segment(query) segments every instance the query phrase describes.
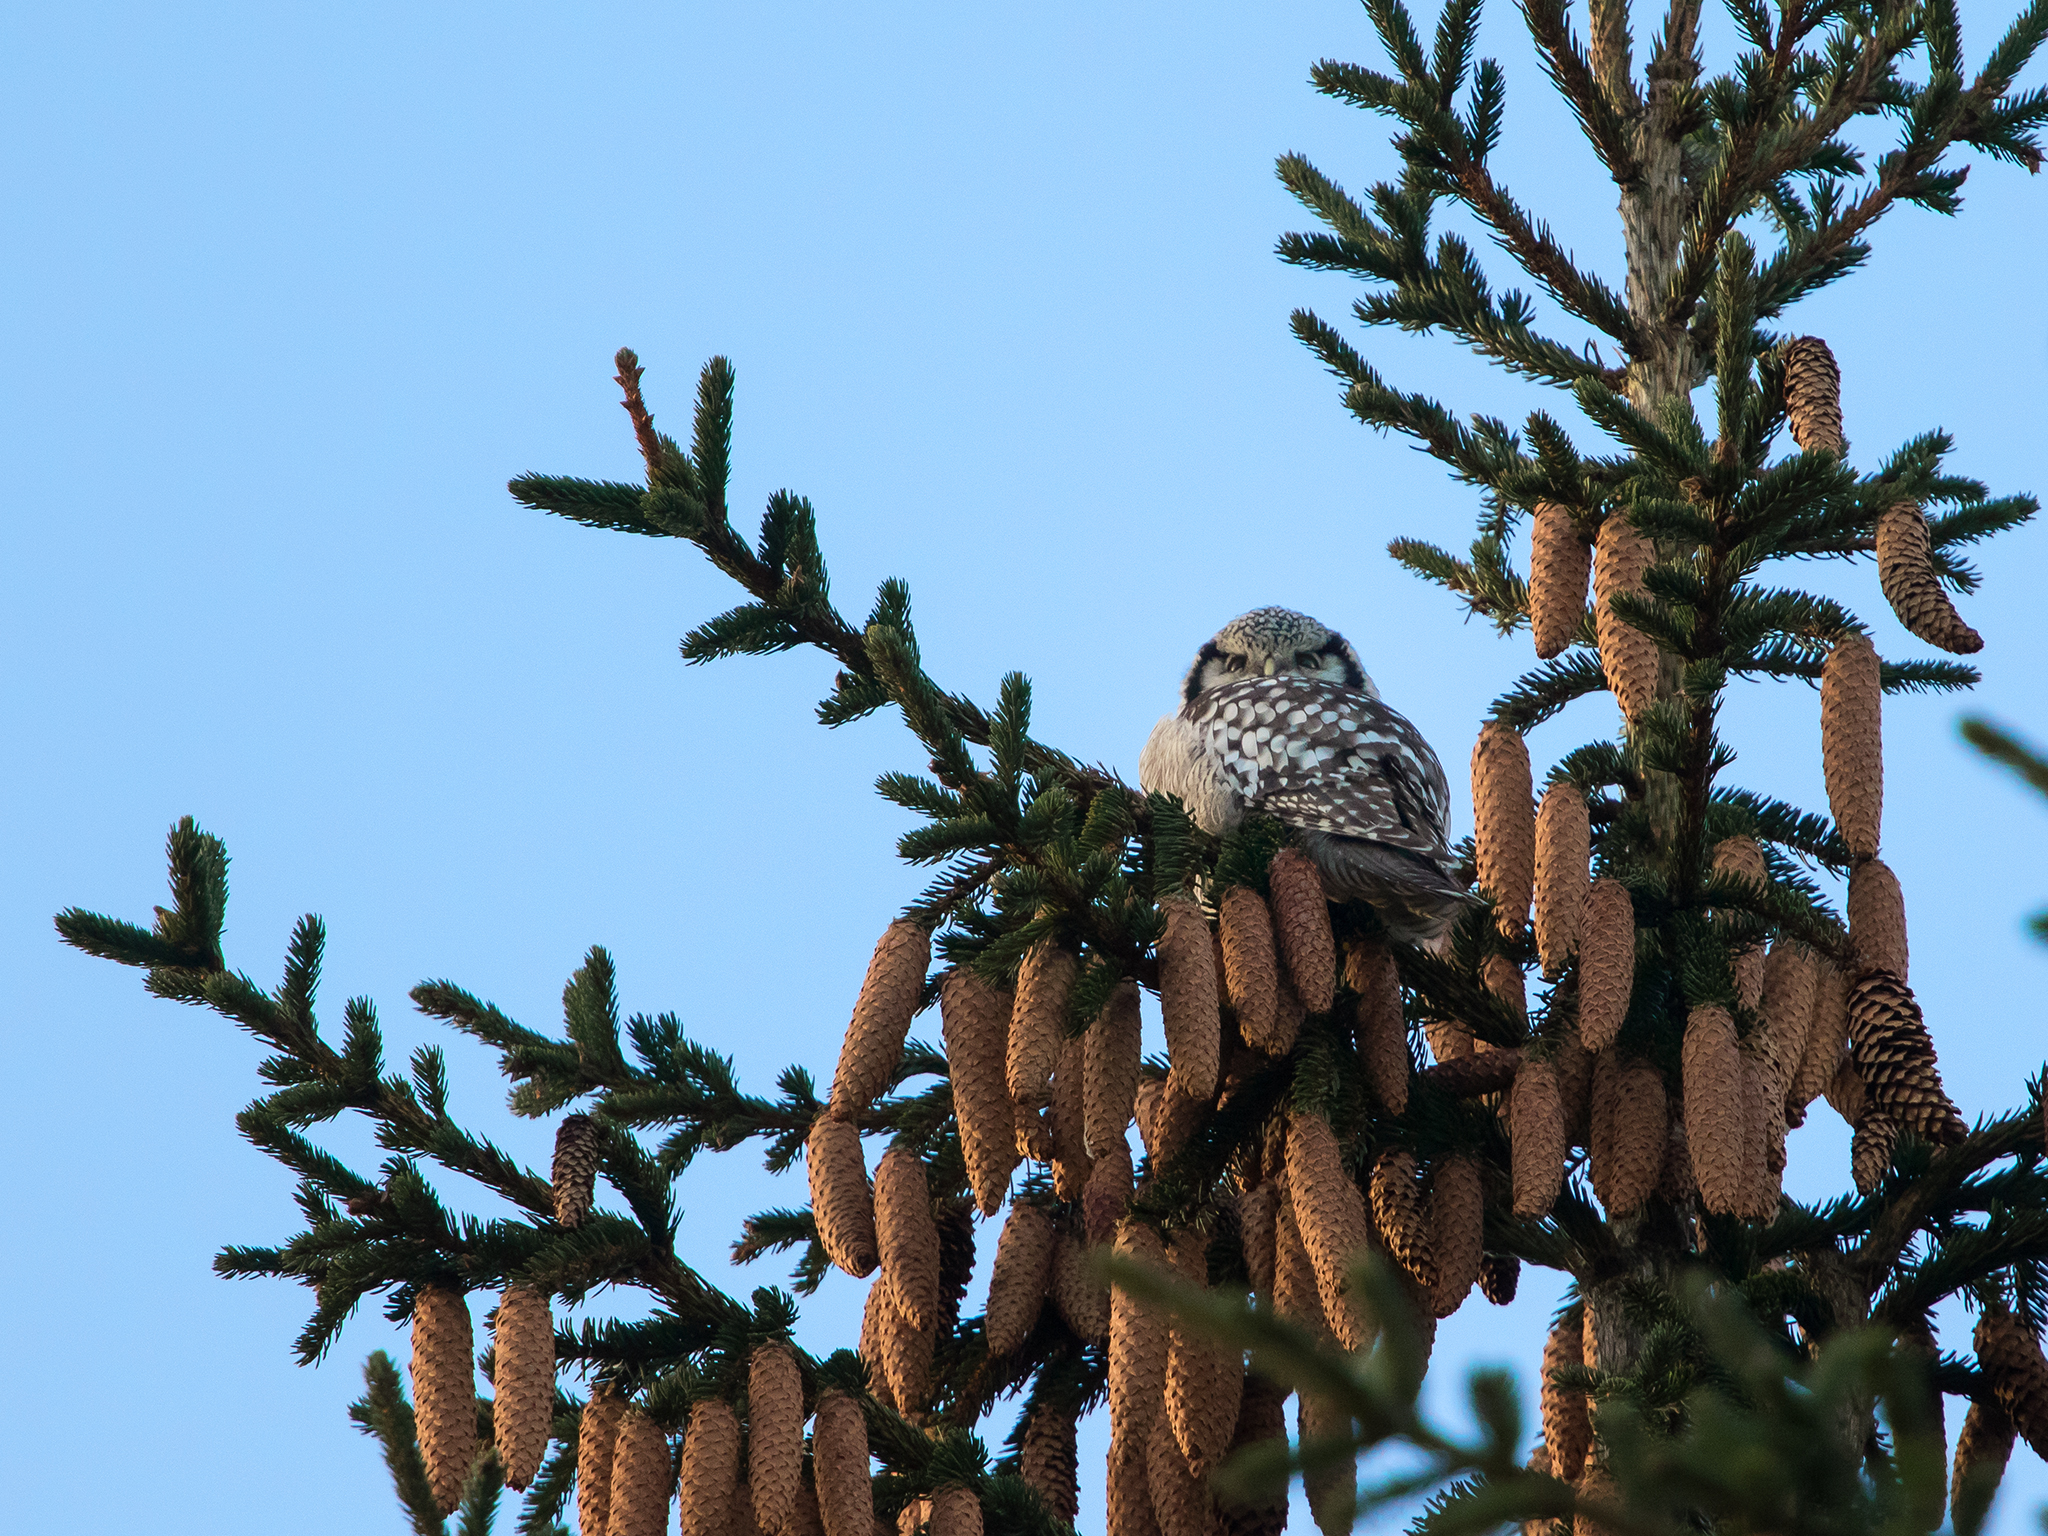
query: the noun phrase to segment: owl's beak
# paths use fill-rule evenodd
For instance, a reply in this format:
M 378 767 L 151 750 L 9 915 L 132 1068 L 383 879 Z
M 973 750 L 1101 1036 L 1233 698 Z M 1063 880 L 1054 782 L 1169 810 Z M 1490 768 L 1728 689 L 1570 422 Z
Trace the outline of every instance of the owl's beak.
M 1268 677 L 1275 675 L 1277 662 L 1270 657 L 1265 661 L 1264 668 L 1264 675 Z

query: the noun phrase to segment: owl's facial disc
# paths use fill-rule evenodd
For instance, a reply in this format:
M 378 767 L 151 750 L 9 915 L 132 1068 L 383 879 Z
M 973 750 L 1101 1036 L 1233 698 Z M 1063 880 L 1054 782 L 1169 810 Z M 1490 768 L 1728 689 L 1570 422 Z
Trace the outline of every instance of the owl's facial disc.
M 1349 642 L 1308 616 L 1281 609 L 1262 609 L 1236 619 L 1203 647 L 1186 679 L 1183 702 L 1189 702 L 1216 687 L 1251 677 L 1306 677 L 1356 689 L 1376 698 L 1377 693 Z

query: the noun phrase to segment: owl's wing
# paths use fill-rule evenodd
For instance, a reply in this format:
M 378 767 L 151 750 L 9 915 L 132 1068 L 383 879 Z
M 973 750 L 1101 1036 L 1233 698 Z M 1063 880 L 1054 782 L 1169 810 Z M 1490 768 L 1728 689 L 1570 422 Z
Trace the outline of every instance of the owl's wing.
M 1251 808 L 1267 811 L 1295 827 L 1388 844 L 1438 861 L 1446 858 L 1450 792 L 1441 765 L 1428 744 L 1407 720 L 1363 692 L 1319 680 L 1283 676 L 1245 679 L 1207 692 L 1188 705 L 1186 713 Z

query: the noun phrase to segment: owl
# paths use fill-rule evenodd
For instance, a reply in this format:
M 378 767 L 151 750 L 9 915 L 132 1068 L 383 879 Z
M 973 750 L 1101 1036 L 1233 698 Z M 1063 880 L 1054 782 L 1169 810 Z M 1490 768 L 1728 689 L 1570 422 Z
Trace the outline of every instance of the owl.
M 1395 939 L 1435 947 L 1472 899 L 1456 877 L 1447 844 L 1448 786 L 1436 754 L 1408 721 L 1382 704 L 1351 643 L 1310 616 L 1272 606 L 1233 619 L 1201 648 L 1183 682 L 1181 707 L 1156 725 L 1140 757 L 1139 780 L 1145 791 L 1176 795 L 1203 830 L 1221 835 L 1253 810 L 1273 816 L 1290 828 L 1318 867 L 1330 899 L 1369 903 Z

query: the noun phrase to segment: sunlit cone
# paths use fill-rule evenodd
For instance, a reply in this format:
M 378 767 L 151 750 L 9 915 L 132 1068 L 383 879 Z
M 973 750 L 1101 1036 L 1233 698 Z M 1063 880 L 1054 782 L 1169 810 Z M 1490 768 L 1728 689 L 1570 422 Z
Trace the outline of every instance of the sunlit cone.
M 1207 1536 L 1212 1516 L 1211 1501 L 1206 1482 L 1194 1473 L 1165 1418 L 1156 1419 L 1145 1431 L 1147 1483 L 1161 1536 Z
M 1286 1440 L 1285 1410 L 1286 1389 L 1268 1377 L 1248 1374 L 1231 1449 L 1233 1454 L 1248 1447 Z M 1245 1503 L 1226 1496 L 1218 1495 L 1218 1536 L 1280 1536 L 1287 1519 L 1287 1495 L 1284 1486 L 1260 1498 Z
M 1882 698 L 1879 660 L 1869 637 L 1851 632 L 1836 642 L 1823 669 L 1820 694 L 1823 767 L 1828 800 L 1838 831 L 1854 859 L 1874 857 L 1879 848 L 1883 798 L 1883 765 L 1881 741 Z
M 1356 1476 L 1349 1462 L 1341 1459 L 1303 1472 L 1303 1486 L 1311 1514 L 1322 1536 L 1351 1536 L 1356 1518 Z M 1326 1439 L 1350 1439 L 1354 1430 L 1348 1411 L 1326 1399 L 1310 1394 L 1297 1397 L 1298 1436 L 1304 1446 Z
M 1326 1322 L 1346 1349 L 1361 1349 L 1369 1343 L 1373 1324 L 1363 1312 L 1363 1299 L 1349 1294 L 1349 1269 L 1356 1253 L 1368 1243 L 1371 1230 L 1363 1196 L 1344 1168 L 1338 1144 L 1327 1122 L 1314 1115 L 1297 1112 L 1289 1117 L 1286 1157 L 1289 1191 L 1295 1223 L 1315 1271 L 1319 1296 Z M 1426 1243 L 1419 1198 L 1414 1199 L 1413 1232 L 1419 1242 Z
M 868 1182 L 858 1129 L 850 1122 L 823 1115 L 814 1121 L 806 1145 L 806 1159 L 813 1210 L 821 1243 L 833 1263 L 856 1278 L 872 1273 L 879 1261 L 873 1200 Z
M 1484 1196 L 1478 1164 L 1459 1153 L 1435 1166 L 1427 1210 L 1437 1277 L 1430 1294 L 1434 1312 L 1439 1317 L 1449 1316 L 1462 1305 L 1473 1284 L 1478 1281 L 1484 1260 Z
M 1238 1019 L 1239 1029 L 1247 1043 L 1264 1050 L 1275 1035 L 1279 981 L 1272 926 L 1268 908 L 1256 890 L 1237 885 L 1223 892 L 1218 904 L 1219 928 L 1226 992 Z
M 1526 744 L 1517 730 L 1497 718 L 1483 726 L 1474 748 L 1471 771 L 1478 883 L 1494 902 L 1497 931 L 1511 939 L 1518 936 L 1528 919 L 1535 879 L 1536 841 L 1532 772 Z
M 1432 1058 L 1438 1064 L 1460 1060 L 1473 1054 L 1474 1042 L 1472 1034 L 1458 1022 L 1437 1018 L 1424 1020 L 1424 1033 L 1429 1045 Z
M 537 1474 L 551 1437 L 554 1408 L 555 1358 L 553 1323 L 547 1294 L 530 1286 L 507 1287 L 496 1314 L 493 1429 L 498 1458 L 507 1486 L 523 1492 Z
M 1684 1116 L 1693 1169 L 1708 1211 L 1739 1215 L 1744 1208 L 1747 1153 L 1746 1097 L 1741 1056 L 1734 1024 L 1726 1010 L 1716 1005 L 1700 1005 L 1690 1010 L 1682 1046 Z
M 1170 898 L 1159 903 L 1166 927 L 1157 947 L 1161 1006 L 1172 1090 L 1193 1098 L 1210 1098 L 1215 1094 L 1220 1048 L 1220 998 L 1211 931 L 1198 903 L 1182 898 Z
M 2048 1456 L 2048 1360 L 2044 1360 L 2038 1337 L 2022 1320 L 2001 1308 L 1980 1313 L 1974 1340 L 1979 1366 L 1987 1376 L 1996 1399 L 2018 1434 L 2038 1456 Z
M 637 1408 L 631 1408 L 621 1417 L 610 1460 L 610 1485 L 608 1493 L 608 1536 L 663 1536 L 674 1482 L 669 1441 L 662 1429 Z
M 577 1444 L 577 1511 L 579 1536 L 607 1536 L 609 1517 L 613 1456 L 621 1419 L 626 1407 L 625 1401 L 610 1385 L 600 1385 L 593 1390 L 581 1413 Z
M 1885 970 L 1904 981 L 1909 978 L 1907 924 L 1902 890 L 1896 876 L 1881 859 L 1871 858 L 1859 864 L 1851 873 L 1846 904 L 1851 938 L 1859 971 Z
M 1479 1288 L 1489 1303 L 1498 1306 L 1506 1306 L 1512 1303 L 1517 1293 L 1521 1263 L 1517 1255 L 1502 1253 L 1486 1253 L 1483 1258 L 1479 1278 Z
M 1015 1110 L 1006 1085 L 1006 1053 L 1012 999 L 970 969 L 949 970 L 940 990 L 942 1030 L 951 1084 L 953 1105 L 967 1171 L 978 1209 L 987 1217 L 1000 1208 L 1018 1158 L 1015 1142 Z
M 1395 1261 L 1420 1288 L 1431 1291 L 1438 1284 L 1439 1272 L 1428 1216 L 1418 1185 L 1418 1164 L 1413 1154 L 1402 1148 L 1388 1148 L 1377 1157 L 1370 1174 L 1371 1207 L 1381 1241 Z
M 1332 1337 L 1323 1311 L 1318 1278 L 1294 1213 L 1291 1199 L 1283 1198 L 1276 1208 L 1275 1239 L 1274 1309 L 1276 1314 L 1324 1340 Z
M 1567 1311 L 1551 1329 L 1545 1345 L 1542 1363 L 1540 1410 L 1543 1439 L 1557 1476 L 1569 1481 L 1578 1479 L 1591 1441 L 1591 1429 L 1584 1392 L 1558 1384 L 1557 1373 L 1582 1367 L 1585 1363 L 1583 1344 L 1583 1307 L 1574 1307 Z
M 1772 1166 L 1773 1152 L 1777 1152 L 1777 1169 L 1782 1171 L 1782 1098 L 1773 1105 L 1768 1072 L 1752 1051 L 1739 1047 L 1744 1098 L 1743 1203 L 1739 1213 L 1755 1220 L 1767 1220 L 1777 1211 L 1779 1183 Z M 1772 1111 L 1778 1110 L 1774 1125 Z
M 1590 885 L 1590 826 L 1588 805 L 1582 790 L 1568 781 L 1560 781 L 1547 787 L 1536 814 L 1533 919 L 1535 940 L 1542 969 L 1547 976 L 1559 975 L 1577 946 Z
M 1753 839 L 1745 835 L 1722 839 L 1712 850 L 1711 867 L 1716 874 L 1734 877 L 1761 886 L 1768 884 L 1768 872 L 1761 849 Z M 1731 966 L 1738 998 L 1743 1008 L 1754 1010 L 1761 1002 L 1766 956 L 1761 946 L 1745 945 L 1731 953 Z
M 1626 1018 L 1634 981 L 1636 931 L 1633 904 L 1628 888 L 1610 876 L 1591 883 L 1583 916 L 1579 944 L 1579 1035 L 1586 1049 L 1597 1052 L 1612 1044 Z
M 1840 372 L 1831 350 L 1822 338 L 1804 335 L 1789 343 L 1784 354 L 1784 385 L 1786 410 L 1793 438 L 1804 451 L 1826 451 L 1840 455 L 1846 452 L 1840 404 Z
M 1358 1046 L 1373 1093 L 1391 1114 L 1405 1113 L 1412 1066 L 1398 970 L 1388 946 L 1376 941 L 1354 941 L 1345 948 L 1346 982 L 1357 994 L 1356 1029 Z
M 1050 939 L 1041 939 L 1027 952 L 1020 966 L 1008 1039 L 1006 1077 L 1009 1093 L 1017 1103 L 1033 1108 L 1043 1107 L 1051 1100 L 1049 1082 L 1065 1040 L 1068 1003 L 1079 965 L 1074 956 Z
M 1550 1059 L 1555 1078 L 1568 1146 L 1586 1144 L 1595 1056 L 1582 1042 L 1576 1020 L 1566 1020 L 1561 1038 L 1556 1040 Z
M 938 1234 L 933 1220 L 929 1188 L 924 1166 L 912 1152 L 900 1146 L 891 1148 L 882 1158 L 875 1173 L 874 1206 L 882 1281 L 889 1287 L 894 1305 L 913 1328 L 932 1330 L 939 1326 L 940 1298 Z
M 894 1294 L 882 1277 L 871 1288 L 863 1321 L 861 1354 L 870 1361 L 871 1384 L 878 1375 L 887 1390 L 873 1393 L 910 1418 L 925 1411 L 931 1392 L 936 1330 L 917 1328 L 898 1310 Z
M 1050 1288 L 1056 1307 L 1071 1330 L 1084 1341 L 1101 1340 L 1107 1335 L 1110 1317 L 1110 1299 L 1107 1284 L 1092 1274 L 1083 1244 L 1071 1234 L 1062 1234 L 1055 1246 L 1052 1264 Z
M 1074 1415 L 1040 1404 L 1028 1410 L 1020 1453 L 1019 1473 L 1028 1486 L 1032 1487 L 1055 1518 L 1072 1525 L 1078 1516 L 1078 1459 Z
M 1644 574 L 1655 559 L 1653 544 L 1617 511 L 1605 516 L 1598 531 L 1593 572 L 1595 629 L 1602 667 L 1610 689 L 1628 722 L 1635 723 L 1654 700 L 1658 666 L 1657 642 L 1624 622 L 1612 605 L 1618 596 L 1645 597 Z
M 1547 1447 L 1539 1437 L 1525 1463 L 1526 1470 L 1543 1476 L 1554 1476 L 1552 1461 Z M 1554 1522 L 1547 1517 L 1534 1517 L 1521 1521 L 1518 1528 L 1522 1536 L 1550 1536 Z
M 1886 599 L 1903 626 L 1920 639 L 1954 654 L 1972 654 L 1983 649 L 1983 637 L 1960 617 L 1935 570 L 1931 555 L 1930 531 L 1920 506 L 1910 501 L 1894 504 L 1879 516 L 1875 539 L 1880 585 Z
M 1802 1122 L 1808 1105 L 1826 1094 L 1842 1062 L 1847 1043 L 1847 1009 L 1848 977 L 1828 960 L 1815 955 L 1813 1003 L 1806 1044 L 1787 1097 L 1788 1124 L 1795 1126 Z
M 1113 1287 L 1110 1296 L 1107 1373 L 1111 1422 L 1118 1434 L 1144 1437 L 1164 1397 L 1168 1349 L 1168 1327 L 1165 1315 L 1144 1305 L 1120 1287 Z M 1158 1237 L 1148 1225 L 1129 1218 L 1118 1227 L 1114 1250 L 1127 1260 L 1163 1268 L 1166 1259 Z
M 1282 969 L 1276 976 L 1275 1013 L 1273 1027 L 1265 1039 L 1253 1043 L 1264 1055 L 1285 1056 L 1293 1050 L 1307 1012 L 1287 973 Z
M 1527 1025 L 1527 1007 L 1525 981 L 1520 964 L 1503 955 L 1495 954 L 1487 957 L 1481 971 L 1482 982 L 1488 992 L 1505 1004 L 1520 1023 Z
M 1531 629 L 1536 653 L 1542 660 L 1554 659 L 1570 645 L 1584 620 L 1592 553 L 1574 525 L 1569 510 L 1552 502 L 1538 503 L 1532 522 L 1529 579 Z
M 804 1400 L 801 1370 L 792 1349 L 778 1341 L 757 1344 L 750 1353 L 748 1393 L 748 1483 L 755 1520 L 769 1536 L 797 1536 L 796 1519 L 802 1483 Z
M 1161 1099 L 1155 1128 L 1156 1144 L 1150 1150 L 1160 1168 L 1171 1162 L 1194 1133 L 1202 1127 L 1210 1112 L 1210 1101 L 1188 1097 L 1169 1089 Z
M 1609 1192 L 1604 1198 L 1609 1210 L 1618 1214 L 1636 1210 L 1657 1187 L 1667 1149 L 1668 1105 L 1662 1078 L 1655 1068 L 1639 1062 L 1618 1072 L 1612 1110 Z
M 933 1496 L 930 1522 L 931 1536 L 983 1536 L 983 1512 L 979 1499 L 972 1491 L 956 1483 L 937 1490 Z
M 1279 951 L 1298 997 L 1309 1014 L 1326 1014 L 1333 1004 L 1336 979 L 1336 950 L 1327 901 L 1316 865 L 1299 849 L 1287 848 L 1275 853 L 1268 872 L 1272 914 Z
M 1105 1487 L 1105 1536 L 1163 1536 L 1155 1514 L 1147 1473 L 1150 1433 L 1134 1435 L 1112 1435 L 1107 1460 Z
M 919 1004 L 930 959 L 930 932 L 920 924 L 901 919 L 891 924 L 877 943 L 839 1055 L 831 1096 L 831 1113 L 849 1119 L 864 1110 L 884 1090 L 900 1059 L 903 1042 Z
M 1091 1158 L 1100 1159 L 1111 1146 L 1122 1147 L 1131 1121 L 1142 1058 L 1139 988 L 1135 982 L 1119 982 L 1101 1013 L 1084 1035 L 1083 1114 L 1085 1145 Z
M 876 1536 L 868 1436 L 864 1416 L 858 1403 L 844 1392 L 834 1390 L 821 1393 L 814 1417 L 812 1441 L 813 1469 L 819 1508 L 826 1536 Z
M 1052 1161 L 1053 1143 L 1050 1127 L 1046 1118 L 1041 1112 L 1016 1103 L 1013 1107 L 1014 1119 L 1014 1144 L 1020 1159 L 1028 1159 L 1043 1163 Z
M 1988 1506 L 2002 1478 L 2014 1445 L 2015 1431 L 2009 1416 L 1998 1405 L 1972 1401 L 1955 1445 L 1950 1502 L 1957 1509 Z
M 1539 1217 L 1549 1212 L 1561 1188 L 1568 1143 L 1555 1072 L 1548 1062 L 1525 1059 L 1517 1070 L 1509 1099 L 1513 1214 L 1525 1217 Z
M 1857 1124 L 1862 1118 L 1868 1097 L 1863 1081 L 1852 1056 L 1844 1052 L 1827 1087 L 1827 1101 L 1844 1120 L 1852 1125 Z
M 1149 1156 L 1157 1155 L 1159 1144 L 1159 1118 L 1168 1090 L 1166 1078 L 1157 1077 L 1142 1077 L 1138 1084 L 1134 1100 L 1133 1114 L 1145 1153 Z
M 726 1527 L 735 1536 L 766 1536 L 755 1513 L 751 1488 L 747 1480 L 743 1477 L 737 1480 Z
M 930 1525 L 932 1500 L 920 1496 L 911 1500 L 899 1511 L 896 1527 L 897 1536 L 917 1536 L 917 1533 L 927 1531 Z
M 1852 1057 L 1870 1100 L 1905 1131 L 1910 1131 L 1940 1145 L 1960 1140 L 1967 1128 L 1943 1087 L 1931 1038 L 1910 988 L 1898 976 L 1879 970 L 1859 976 L 1851 988 L 1848 1007 Z
M 739 1423 L 730 1406 L 718 1399 L 703 1399 L 691 1405 L 679 1470 L 680 1528 L 684 1536 L 726 1536 L 733 1522 L 741 1442 Z
M 1613 1128 L 1622 1068 L 1618 1050 L 1611 1046 L 1597 1056 L 1591 1078 L 1587 1168 L 1595 1196 L 1603 1205 L 1613 1210 Z
M 990 1279 L 985 1321 L 986 1342 L 991 1359 L 1007 1355 L 1020 1346 L 1037 1322 L 1047 1285 L 1056 1235 L 1052 1221 L 1040 1207 L 1020 1202 L 1012 1206 L 1000 1237 Z
M 1245 1192 L 1236 1203 L 1240 1241 L 1252 1290 L 1261 1297 L 1271 1296 L 1274 1279 L 1276 1224 L 1280 1194 L 1279 1185 L 1269 1180 Z
M 572 1114 L 563 1120 L 557 1130 L 551 1171 L 554 1217 L 559 1225 L 573 1229 L 580 1226 L 591 1209 L 596 1171 L 601 1160 L 603 1135 L 599 1123 L 588 1114 Z
M 1818 967 L 1815 955 L 1803 945 L 1781 937 L 1773 942 L 1766 960 L 1762 1004 L 1763 1024 L 1756 1053 L 1769 1069 L 1773 1091 L 1781 1106 L 1789 1095 L 1803 1063 L 1812 1028 Z
M 889 1333 L 897 1326 L 896 1305 L 889 1298 L 889 1287 L 878 1279 L 868 1290 L 867 1298 L 861 1307 L 859 1355 L 868 1367 L 868 1389 L 879 1403 L 901 1409 L 889 1384 Z
M 1613 1504 L 1620 1502 L 1620 1491 L 1616 1481 L 1604 1465 L 1589 1462 L 1582 1473 L 1578 1490 L 1580 1498 Z M 1572 1524 L 1573 1536 L 1618 1536 L 1615 1528 L 1599 1520 L 1590 1508 L 1581 1508 L 1574 1513 Z
M 1060 1200 L 1081 1199 L 1091 1167 L 1085 1145 L 1084 1088 L 1086 1050 L 1084 1037 L 1074 1035 L 1062 1044 L 1054 1076 L 1049 1113 L 1055 1193 Z
M 1105 1149 L 1103 1155 L 1094 1160 L 1082 1201 L 1084 1230 L 1091 1245 L 1112 1241 L 1117 1227 L 1128 1210 L 1134 1189 L 1134 1167 L 1127 1145 L 1116 1141 Z
M 459 1289 L 434 1282 L 419 1290 L 413 1313 L 411 1375 L 418 1438 L 432 1492 L 444 1515 L 458 1507 L 461 1489 L 477 1454 L 477 1413 L 475 1404 L 473 1332 L 466 1302 Z

